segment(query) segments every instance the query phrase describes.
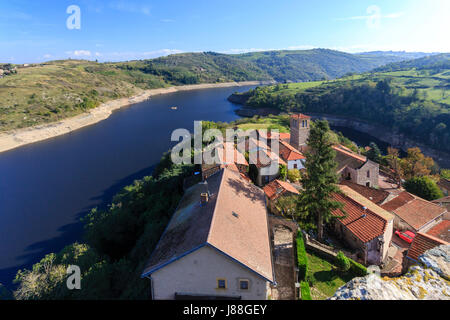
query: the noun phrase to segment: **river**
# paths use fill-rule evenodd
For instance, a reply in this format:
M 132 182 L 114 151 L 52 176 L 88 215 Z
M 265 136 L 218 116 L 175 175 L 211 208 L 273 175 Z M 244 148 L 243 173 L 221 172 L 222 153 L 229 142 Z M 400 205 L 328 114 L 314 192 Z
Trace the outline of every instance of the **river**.
M 227 96 L 236 91 L 245 92 L 254 86 L 246 86 L 186 91 L 151 97 L 151 99 L 114 112 L 109 118 L 96 124 L 59 137 L 25 146 L 0 154 L 0 282 L 11 288 L 11 282 L 18 269 L 28 268 L 48 253 L 58 251 L 68 244 L 81 240 L 82 226 L 80 220 L 92 207 L 105 207 L 120 189 L 138 179 L 150 174 L 164 152 L 176 143 L 170 141 L 171 132 L 177 128 L 184 128 L 193 131 L 193 120 L 232 121 L 239 118 L 234 111 L 240 107 L 228 101 Z M 365 145 L 372 141 L 379 142 L 369 136 L 350 129 L 334 127 L 359 144 Z

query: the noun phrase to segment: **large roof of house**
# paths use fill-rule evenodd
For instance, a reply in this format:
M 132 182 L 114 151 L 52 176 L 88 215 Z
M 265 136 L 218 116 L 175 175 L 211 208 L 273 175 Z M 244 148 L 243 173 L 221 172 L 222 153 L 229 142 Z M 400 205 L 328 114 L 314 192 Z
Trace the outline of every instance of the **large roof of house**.
M 276 179 L 278 180 L 274 180 L 265 186 L 263 189 L 265 193 L 270 200 L 274 200 L 286 192 L 292 193 L 295 194 L 299 194 L 299 192 L 293 185 L 288 182 L 283 181 Z
M 288 143 L 281 140 L 279 146 L 280 157 L 284 160 L 286 161 L 299 160 L 306 159 L 304 155 L 303 154 Z
M 427 234 L 435 237 L 439 239 L 443 240 L 447 242 L 450 242 L 450 221 L 448 220 L 442 220 L 441 222 L 436 225 L 426 232 Z
M 284 141 L 288 143 L 290 142 L 290 133 L 284 133 L 280 132 L 279 135 L 279 140 Z
M 444 244 L 448 245 L 448 242 L 442 240 L 430 235 L 423 233 L 419 232 L 415 236 L 407 253 L 407 257 L 416 261 L 418 260 L 419 256 L 423 254 L 426 251 L 440 245 Z
M 225 168 L 207 179 L 207 185 L 200 183 L 188 189 L 179 203 L 178 207 L 149 260 L 141 276 L 146 276 L 176 260 L 203 246 L 209 246 L 216 249 L 218 253 L 226 255 L 269 281 L 273 281 L 273 270 L 264 193 L 258 188 L 235 172 Z M 207 189 L 210 194 L 210 199 L 206 205 L 200 206 L 200 194 Z
M 337 170 L 338 172 L 345 168 L 345 167 L 349 167 L 353 169 L 358 169 L 364 165 L 365 162 L 366 164 L 367 159 L 366 157 L 355 153 L 349 149 L 343 146 L 339 145 L 336 145 L 332 147 L 336 152 L 336 157 L 335 159 L 338 164 Z
M 450 190 L 450 180 L 443 178 L 442 177 L 438 183 L 439 186 L 448 190 Z
M 234 143 L 230 142 L 220 142 L 218 143 L 209 145 L 205 150 L 203 154 L 203 163 L 205 163 L 205 156 L 207 153 L 211 154 L 213 148 L 217 153 L 217 158 L 216 160 L 220 163 L 215 163 L 212 165 L 223 164 L 232 164 L 232 163 L 249 166 L 247 161 L 242 153 L 236 149 Z
M 413 195 L 405 191 L 404 191 L 390 201 L 382 205 L 384 209 L 392 212 L 416 230 L 418 230 L 429 222 L 446 212 L 446 209 L 438 205 Z
M 357 184 L 348 180 L 344 180 L 339 184 L 344 185 L 345 185 L 357 192 L 366 198 L 370 200 L 376 204 L 379 205 L 385 201 L 386 199 L 390 194 L 390 193 L 386 191 L 373 188 L 362 185 Z
M 337 217 L 346 215 L 346 217 L 339 220 L 349 231 L 364 243 L 367 243 L 375 238 L 384 234 L 388 221 L 393 218 L 392 215 L 387 212 L 359 194 L 346 186 L 339 186 L 342 192 L 343 193 L 334 193 L 333 198 L 344 205 L 343 210 L 338 209 L 333 211 L 332 214 Z

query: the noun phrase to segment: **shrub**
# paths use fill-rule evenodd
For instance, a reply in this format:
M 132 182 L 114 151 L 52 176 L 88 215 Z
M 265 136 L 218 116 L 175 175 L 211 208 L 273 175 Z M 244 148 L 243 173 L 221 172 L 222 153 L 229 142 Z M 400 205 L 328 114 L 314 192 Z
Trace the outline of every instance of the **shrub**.
M 437 185 L 436 182 L 429 177 L 425 176 L 421 177 L 414 177 L 410 179 L 405 182 L 404 186 L 407 191 L 427 200 L 431 201 L 440 198 L 444 196 L 442 192 Z
M 300 284 L 301 301 L 302 300 L 312 300 L 309 284 L 305 281 L 302 281 Z
M 305 246 L 304 244 L 303 237 L 301 232 L 299 232 L 297 236 L 296 242 L 297 244 L 297 256 L 299 272 L 299 279 L 303 281 L 306 277 L 308 267 L 308 263 Z
M 347 271 L 350 269 L 350 262 L 348 258 L 344 255 L 342 251 L 339 251 L 336 257 L 336 263 L 340 271 L 346 272 Z
M 350 264 L 350 270 L 354 275 L 359 276 L 364 276 L 368 274 L 367 269 L 366 267 L 358 263 L 351 259 L 348 259 L 348 260 Z
M 300 171 L 297 169 L 290 169 L 289 171 L 288 169 L 287 175 L 288 179 L 292 182 L 297 182 L 300 178 Z

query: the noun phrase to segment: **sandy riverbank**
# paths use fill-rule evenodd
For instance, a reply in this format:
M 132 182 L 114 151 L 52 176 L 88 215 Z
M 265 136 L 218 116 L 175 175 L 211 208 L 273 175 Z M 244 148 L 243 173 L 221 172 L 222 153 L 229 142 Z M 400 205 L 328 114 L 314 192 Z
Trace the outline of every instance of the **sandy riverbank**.
M 57 122 L 20 129 L 0 134 L 0 152 L 10 150 L 18 147 L 69 133 L 79 129 L 99 122 L 106 119 L 117 109 L 147 100 L 152 96 L 182 91 L 213 88 L 239 86 L 256 85 L 264 83 L 259 81 L 247 81 L 245 82 L 234 82 L 207 84 L 202 84 L 179 86 L 146 90 L 135 96 L 128 98 L 123 98 L 106 102 L 88 112 L 69 118 Z

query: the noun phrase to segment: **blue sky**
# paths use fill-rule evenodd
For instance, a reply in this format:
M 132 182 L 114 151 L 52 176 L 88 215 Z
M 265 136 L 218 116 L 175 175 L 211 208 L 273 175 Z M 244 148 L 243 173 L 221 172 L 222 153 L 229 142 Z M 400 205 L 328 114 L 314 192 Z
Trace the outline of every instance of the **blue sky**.
M 116 61 L 157 57 L 171 53 L 195 51 L 213 51 L 229 53 L 278 49 L 305 49 L 318 47 L 353 52 L 380 50 L 395 50 L 437 52 L 450 52 L 450 38 L 448 34 L 450 27 L 450 1 L 446 0 L 370 0 L 317 0 L 313 1 L 291 0 L 148 0 L 103 0 L 42 0 L 38 1 L 10 0 L 0 2 L 0 61 L 13 63 L 36 62 L 70 57 L 103 61 Z M 80 7 L 80 29 L 67 29 L 66 22 L 70 15 L 65 12 L 71 4 Z

